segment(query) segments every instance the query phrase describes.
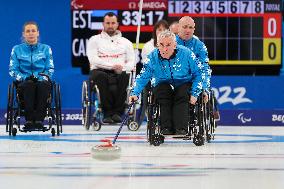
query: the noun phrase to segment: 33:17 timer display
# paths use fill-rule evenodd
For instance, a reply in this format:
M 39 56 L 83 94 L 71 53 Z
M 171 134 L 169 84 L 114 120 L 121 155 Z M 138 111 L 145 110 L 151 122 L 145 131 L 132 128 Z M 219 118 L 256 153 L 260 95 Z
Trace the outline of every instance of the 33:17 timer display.
M 143 11 L 141 17 L 141 26 L 151 26 L 155 24 L 158 21 L 162 19 L 165 19 L 165 11 L 156 11 L 150 10 L 152 11 Z M 118 12 L 119 16 L 119 18 L 121 18 L 120 24 L 126 26 L 136 26 L 138 25 L 139 15 L 139 11 L 137 10 L 132 11 L 126 10 L 128 11 L 120 11 Z

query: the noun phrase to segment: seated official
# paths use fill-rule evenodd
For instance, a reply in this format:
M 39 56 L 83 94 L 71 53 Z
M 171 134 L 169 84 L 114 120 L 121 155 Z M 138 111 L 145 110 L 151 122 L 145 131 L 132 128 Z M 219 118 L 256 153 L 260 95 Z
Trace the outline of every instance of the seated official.
M 194 105 L 202 89 L 202 84 L 201 73 L 202 65 L 196 58 L 193 52 L 184 47 L 176 45 L 176 39 L 174 33 L 167 30 L 159 34 L 157 43 L 158 49 L 156 49 L 149 54 L 148 59 L 144 62 L 144 66 L 141 72 L 137 77 L 133 89 L 129 98 L 129 103 L 137 100 L 139 95 L 151 78 L 152 80 L 154 100 L 160 105 L 160 110 L 161 130 L 162 134 L 174 134 L 183 135 L 187 134 L 189 109 L 189 104 Z
M 87 54 L 90 64 L 90 71 L 91 69 L 90 78 L 99 88 L 102 106 L 104 117 L 103 122 L 108 123 L 121 122 L 121 116 L 124 112 L 125 106 L 125 102 L 127 97 L 127 93 L 126 89 L 129 84 L 129 75 L 125 73 L 134 70 L 135 60 L 135 55 L 133 46 L 131 42 L 126 38 L 122 37 L 121 33 L 118 29 L 118 24 L 117 15 L 111 12 L 105 14 L 103 22 L 103 31 L 99 34 L 91 37 L 87 45 Z M 112 85 L 116 85 L 115 90 L 110 90 L 113 89 Z
M 28 129 L 34 127 L 39 128 L 43 128 L 43 121 L 46 115 L 47 109 L 47 99 L 50 93 L 51 89 L 50 83 L 47 77 L 39 74 L 41 73 L 46 74 L 51 78 L 53 74 L 54 70 L 53 60 L 51 48 L 48 45 L 42 44 L 38 42 L 39 34 L 39 28 L 36 22 L 31 21 L 25 23 L 23 27 L 23 33 L 24 43 L 14 46 L 12 50 L 11 55 L 9 69 L 9 73 L 12 78 L 16 81 L 18 87 L 23 97 L 25 118 L 26 121 L 24 129 Z

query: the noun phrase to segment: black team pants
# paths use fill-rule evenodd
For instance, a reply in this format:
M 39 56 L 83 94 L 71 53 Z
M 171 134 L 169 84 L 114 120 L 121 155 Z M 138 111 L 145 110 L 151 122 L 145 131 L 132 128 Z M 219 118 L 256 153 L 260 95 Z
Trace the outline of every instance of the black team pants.
M 187 130 L 189 115 L 189 99 L 188 90 L 189 88 L 190 90 L 191 84 L 187 83 L 173 89 L 171 85 L 166 83 L 162 83 L 155 87 L 153 92 L 154 94 L 155 101 L 160 105 L 160 113 L 161 129 L 166 128 L 170 130 L 174 131 L 174 129 L 182 129 L 182 128 Z
M 122 74 L 117 74 L 110 70 L 95 69 L 91 71 L 90 78 L 98 87 L 100 92 L 100 96 L 102 104 L 102 108 L 104 113 L 104 117 L 110 117 L 114 115 L 115 114 L 117 114 L 121 116 L 124 112 L 125 108 L 125 104 L 127 96 L 127 89 L 129 82 L 129 75 L 124 72 L 120 73 Z
M 51 86 L 49 82 L 45 81 L 34 81 L 28 80 L 22 82 L 18 84 L 20 94 L 23 98 L 24 103 L 25 117 L 26 121 L 43 121 L 46 115 L 47 109 L 47 100 L 49 95 L 51 91 Z

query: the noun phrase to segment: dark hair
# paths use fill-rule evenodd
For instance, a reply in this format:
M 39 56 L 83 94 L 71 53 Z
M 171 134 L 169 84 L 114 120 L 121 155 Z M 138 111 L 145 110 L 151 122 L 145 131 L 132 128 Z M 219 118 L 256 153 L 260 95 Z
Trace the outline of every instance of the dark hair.
M 159 20 L 154 26 L 153 32 L 152 34 L 154 41 L 154 45 L 156 48 L 157 44 L 157 39 L 156 30 L 161 26 L 165 27 L 165 29 L 169 29 L 169 25 L 167 21 L 165 20 Z
M 39 27 L 37 23 L 34 21 L 28 21 L 24 23 L 23 28 L 23 33 L 25 31 L 25 27 L 28 25 L 35 25 L 36 26 L 38 31 L 39 31 Z
M 118 16 L 113 12 L 108 12 L 104 15 L 103 20 L 104 21 L 106 16 L 113 17 L 114 15 L 117 19 L 118 22 Z
M 178 24 L 180 22 L 177 20 L 173 21 L 170 23 L 170 27 L 171 26 L 175 24 Z

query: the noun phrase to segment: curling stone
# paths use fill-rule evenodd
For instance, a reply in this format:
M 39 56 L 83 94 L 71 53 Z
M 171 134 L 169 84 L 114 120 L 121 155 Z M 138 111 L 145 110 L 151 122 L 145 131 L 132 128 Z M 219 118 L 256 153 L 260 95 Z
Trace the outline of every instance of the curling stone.
M 105 161 L 109 161 L 117 159 L 119 159 L 121 155 L 121 148 L 119 146 L 115 145 L 112 144 L 111 141 L 107 140 L 102 141 L 105 142 L 107 142 L 107 144 L 99 145 L 92 147 L 91 151 L 92 157 L 93 158 L 99 160 Z

